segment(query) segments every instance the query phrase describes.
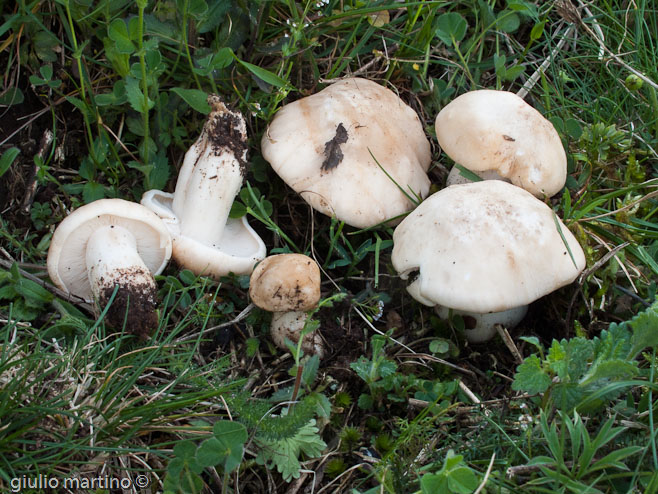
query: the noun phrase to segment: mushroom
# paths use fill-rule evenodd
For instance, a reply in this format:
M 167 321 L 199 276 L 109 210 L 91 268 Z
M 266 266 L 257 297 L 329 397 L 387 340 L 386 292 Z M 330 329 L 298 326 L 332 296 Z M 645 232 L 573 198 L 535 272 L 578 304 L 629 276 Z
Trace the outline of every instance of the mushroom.
M 107 321 L 112 327 L 122 328 L 125 320 L 127 330 L 144 338 L 157 326 L 156 299 L 157 287 L 153 276 L 162 272 L 171 256 L 172 242 L 167 228 L 157 215 L 141 205 L 120 199 L 102 199 L 81 207 L 69 215 L 59 224 L 52 237 L 47 260 L 48 272 L 52 281 L 64 291 L 87 300 L 94 298 L 103 308 L 111 298 L 117 285 L 118 290 L 112 304 L 107 313 Z
M 514 93 L 495 90 L 477 90 L 460 95 L 443 108 L 436 117 L 435 128 L 438 142 L 447 155 L 457 163 L 486 179 L 497 178 L 508 181 L 527 190 L 537 197 L 552 196 L 562 189 L 566 181 L 567 163 L 566 156 L 561 140 L 553 125 L 536 110 Z M 466 182 L 454 166 L 448 178 L 448 185 Z
M 403 279 L 412 279 L 407 289 L 415 299 L 428 306 L 439 306 L 438 311 L 444 318 L 450 309 L 464 314 L 467 324 L 466 337 L 473 342 L 485 341 L 495 334 L 495 323 L 512 327 L 522 319 L 529 303 L 573 281 L 585 267 L 584 253 L 576 239 L 548 206 L 523 189 L 501 181 L 491 180 L 448 187 L 432 195 L 401 222 L 394 231 L 393 266 Z
M 228 109 L 217 96 L 209 96 L 208 101 L 212 108 L 199 138 L 186 154 L 178 178 L 174 194 L 153 190 L 147 191 L 140 202 L 163 219 L 173 238 L 173 257 L 182 266 L 196 273 L 218 278 L 232 272 L 236 274 L 250 274 L 256 262 L 265 257 L 266 249 L 263 241 L 249 225 L 246 218 L 234 219 L 228 217 L 233 202 L 242 185 L 248 166 L 246 124 L 241 114 Z
M 307 312 L 315 308 L 320 300 L 320 271 L 316 262 L 308 256 L 297 254 L 279 254 L 268 257 L 258 264 L 251 275 L 249 293 L 252 302 L 261 309 L 273 312 L 270 329 L 272 338 L 277 347 L 286 350 L 285 338 L 297 344 L 307 319 Z M 302 342 L 302 348 L 306 354 L 315 354 L 322 358 L 324 354 L 324 346 L 321 338 L 317 331 L 306 335 Z
M 355 227 L 366 228 L 402 215 L 413 209 L 415 203 L 408 198 L 416 195 L 423 198 L 428 194 L 430 182 L 426 174 L 431 161 L 431 150 L 422 125 L 416 113 L 391 91 L 372 81 L 358 78 L 340 80 L 319 92 L 284 106 L 270 124 L 261 141 L 262 154 L 277 174 L 308 203 L 317 210 Z

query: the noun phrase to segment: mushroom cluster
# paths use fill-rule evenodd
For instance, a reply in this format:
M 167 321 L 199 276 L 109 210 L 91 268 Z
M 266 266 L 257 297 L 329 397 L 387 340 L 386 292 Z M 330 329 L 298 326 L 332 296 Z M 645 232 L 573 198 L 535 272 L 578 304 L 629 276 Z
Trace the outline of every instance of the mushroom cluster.
M 585 267 L 584 253 L 575 238 L 550 208 L 539 199 L 551 196 L 560 191 L 566 182 L 566 155 L 558 134 L 552 124 L 515 94 L 503 91 L 480 90 L 463 94 L 444 107 L 436 118 L 436 134 L 442 149 L 456 162 L 480 176 L 484 181 L 472 183 L 460 175 L 456 166 L 450 173 L 446 188 L 432 195 L 402 221 L 394 233 L 393 266 L 403 279 L 409 279 L 408 292 L 421 303 L 435 307 L 441 318 L 449 318 L 451 311 L 462 315 L 465 321 L 467 339 L 472 342 L 486 341 L 495 334 L 497 324 L 513 328 L 525 315 L 529 303 L 573 281 Z
M 47 262 L 50 277 L 55 284 L 67 292 L 105 307 L 111 301 L 106 320 L 110 325 L 146 337 L 157 325 L 155 276 L 162 271 L 172 255 L 179 264 L 195 273 L 219 277 L 230 273 L 249 274 L 257 262 L 265 257 L 266 246 L 244 217 L 238 220 L 228 218 L 230 208 L 242 184 L 247 169 L 247 145 L 246 124 L 241 114 L 228 109 L 216 95 L 207 99 L 212 108 L 200 137 L 187 153 L 173 194 L 153 190 L 145 193 L 141 205 L 118 199 L 99 200 L 79 208 L 62 221 L 53 235 Z

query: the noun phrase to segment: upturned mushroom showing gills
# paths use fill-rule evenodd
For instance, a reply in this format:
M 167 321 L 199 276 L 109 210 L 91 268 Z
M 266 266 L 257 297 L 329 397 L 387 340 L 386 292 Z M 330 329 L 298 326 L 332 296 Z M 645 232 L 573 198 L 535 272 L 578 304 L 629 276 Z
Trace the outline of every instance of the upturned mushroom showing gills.
M 208 101 L 212 108 L 199 138 L 186 153 L 173 194 L 155 190 L 148 191 L 143 195 L 141 203 L 159 215 L 167 226 L 173 238 L 173 256 L 178 264 L 200 275 L 206 275 L 216 278 L 232 273 L 239 274 L 250 274 L 256 262 L 265 257 L 266 249 L 262 240 L 247 222 L 246 216 L 236 220 L 229 217 L 231 206 L 242 185 L 247 169 L 247 138 L 245 121 L 240 113 L 227 108 L 217 96 L 210 96 Z
M 278 112 L 263 136 L 261 143 L 262 154 L 277 174 L 309 204 L 322 213 L 359 228 L 371 227 L 412 210 L 415 204 L 408 198 L 416 195 L 424 198 L 428 194 L 430 182 L 426 174 L 431 161 L 430 145 L 416 112 L 390 90 L 370 80 L 353 78 L 339 81 L 317 93 L 286 105 Z
M 59 224 L 53 235 L 47 258 L 48 272 L 51 280 L 64 291 L 87 300 L 94 299 L 101 307 L 105 307 L 118 286 L 116 294 L 107 313 L 107 321 L 112 327 L 121 328 L 125 325 L 127 330 L 142 337 L 146 337 L 157 327 L 156 296 L 157 288 L 153 277 L 164 269 L 171 255 L 172 243 L 168 230 L 159 217 L 141 205 L 119 199 L 103 199 L 78 208 Z
M 403 279 L 411 279 L 407 290 L 418 302 L 435 307 L 444 318 L 450 310 L 463 314 L 467 323 L 466 338 L 473 342 L 485 341 L 496 333 L 495 324 L 512 327 L 523 318 L 527 304 L 573 281 L 585 267 L 585 256 L 576 239 L 548 206 L 523 189 L 502 181 L 491 180 L 448 187 L 432 195 L 402 221 L 394 231 L 392 259 L 393 266 Z
M 315 308 L 320 300 L 320 271 L 316 262 L 308 256 L 297 254 L 281 254 L 268 257 L 258 264 L 251 275 L 249 292 L 251 300 L 257 307 L 273 313 L 270 329 L 272 338 L 277 347 L 286 350 L 285 338 L 297 344 L 307 319 L 307 312 Z M 305 353 L 318 355 L 321 359 L 324 354 L 324 345 L 318 331 L 307 334 L 304 338 L 301 346 Z
M 536 110 L 514 93 L 495 90 L 477 90 L 460 95 L 443 108 L 436 117 L 435 126 L 438 142 L 445 153 L 457 163 L 485 179 L 501 179 L 525 189 L 540 198 L 552 196 L 561 190 L 566 181 L 567 163 L 566 154 L 559 136 L 553 125 Z M 469 181 L 461 176 L 457 167 L 453 167 L 447 181 L 448 186 Z

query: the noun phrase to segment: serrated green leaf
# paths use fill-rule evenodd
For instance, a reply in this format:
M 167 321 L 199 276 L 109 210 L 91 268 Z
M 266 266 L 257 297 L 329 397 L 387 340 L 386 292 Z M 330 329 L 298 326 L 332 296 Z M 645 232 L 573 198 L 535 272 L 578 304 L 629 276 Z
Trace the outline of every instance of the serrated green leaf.
M 276 467 L 277 471 L 281 473 L 286 482 L 299 477 L 301 468 L 299 461 L 299 457 L 302 453 L 309 457 L 316 457 L 320 455 L 326 447 L 326 443 L 318 436 L 318 429 L 315 425 L 315 420 L 313 419 L 300 428 L 296 434 L 292 437 L 277 441 L 270 441 L 257 438 L 254 440 L 260 447 L 256 460 L 257 464 L 266 465 L 270 468 Z
M 535 355 L 530 355 L 517 367 L 517 371 L 514 377 L 514 381 L 511 388 L 516 391 L 525 391 L 529 393 L 542 393 L 546 391 L 551 384 L 551 380 L 550 376 L 546 374 L 542 368 L 540 359 Z
M 191 108 L 205 115 L 211 111 L 211 108 L 207 101 L 208 94 L 203 91 L 196 89 L 184 89 L 175 87 L 170 90 L 170 91 L 176 94 L 188 104 Z
M 658 346 L 658 299 L 649 308 L 632 318 L 627 324 L 632 328 L 631 343 L 631 347 L 628 353 L 628 358 L 633 359 L 645 348 Z
M 589 370 L 579 382 L 580 385 L 585 386 L 598 380 L 605 379 L 621 380 L 631 378 L 639 373 L 639 369 L 636 362 L 619 359 L 612 359 L 610 360 L 605 360 L 591 366 Z
M 146 106 L 145 104 L 144 95 L 140 87 L 140 84 L 138 80 L 132 77 L 128 77 L 125 79 L 126 83 L 126 87 L 125 85 L 127 99 L 132 108 L 139 113 L 144 113 L 154 106 L 154 102 L 149 98 Z

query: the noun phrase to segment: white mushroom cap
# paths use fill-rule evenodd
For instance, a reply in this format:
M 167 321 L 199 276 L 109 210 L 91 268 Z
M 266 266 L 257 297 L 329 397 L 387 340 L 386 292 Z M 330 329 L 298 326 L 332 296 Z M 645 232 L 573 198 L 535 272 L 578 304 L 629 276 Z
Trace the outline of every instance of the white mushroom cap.
M 317 93 L 284 106 L 273 119 L 261 141 L 262 154 L 278 175 L 316 210 L 359 228 L 369 227 L 410 211 L 415 206 L 397 186 L 413 197 L 415 193 L 424 198 L 428 194 L 430 182 L 426 174 L 431 161 L 430 147 L 418 115 L 391 91 L 372 81 L 356 78 L 338 81 Z M 385 169 L 392 179 L 381 170 L 377 162 Z
M 266 256 L 266 248 L 261 238 L 248 223 L 246 216 L 237 219 L 231 218 L 227 219 L 218 242 L 210 245 L 200 242 L 193 238 L 181 235 L 179 218 L 173 213 L 172 206 L 174 195 L 156 190 L 152 190 L 145 193 L 142 198 L 141 203 L 159 215 L 167 226 L 173 238 L 174 259 L 182 266 L 196 273 L 217 279 L 231 272 L 237 274 L 248 274 L 252 272 L 254 265 Z
M 552 196 L 561 190 L 566 182 L 567 162 L 564 148 L 557 132 L 551 123 L 516 94 L 504 91 L 488 90 L 477 90 L 460 95 L 443 108 L 436 117 L 435 128 L 439 144 L 449 157 L 466 168 L 475 172 L 494 171 L 501 177 L 539 197 Z
M 164 223 L 155 214 L 139 204 L 119 199 L 101 199 L 79 208 L 66 217 L 58 226 L 53 235 L 49 249 L 47 262 L 50 279 L 63 290 L 89 301 L 94 297 L 88 275 L 86 257 L 87 244 L 91 236 L 100 229 L 107 226 L 119 226 L 129 231 L 134 237 L 138 253 L 146 267 L 155 275 L 161 273 L 170 259 L 172 250 L 171 238 Z
M 523 189 L 501 181 L 492 180 L 448 187 L 432 195 L 410 214 L 394 231 L 393 266 L 403 279 L 418 272 L 408 291 L 421 303 L 480 313 L 497 312 L 527 304 L 573 281 L 585 267 L 585 258 L 582 249 L 575 238 L 548 206 Z M 564 245 L 563 236 L 569 248 Z
M 153 276 L 164 269 L 172 253 L 172 241 L 165 224 L 153 213 L 141 205 L 119 199 L 106 199 L 93 202 L 76 210 L 63 220 L 53 234 L 48 255 L 48 270 L 51 280 L 62 289 L 79 297 L 96 300 L 102 307 L 112 300 L 106 319 L 110 326 L 121 328 L 125 325 L 129 332 L 146 338 L 157 325 L 157 287 Z
M 258 264 L 251 275 L 249 292 L 252 302 L 261 309 L 273 312 L 270 330 L 273 342 L 281 349 L 286 349 L 285 341 L 286 337 L 295 343 L 299 342 L 300 334 L 306 324 L 307 312 L 316 307 L 320 299 L 321 280 L 319 267 L 315 261 L 307 256 L 299 254 L 280 254 L 268 257 Z M 316 331 L 305 335 L 301 345 L 304 352 L 318 355 L 321 359 L 324 354 L 324 345 L 320 334 Z
M 256 262 L 266 257 L 266 248 L 261 238 L 248 224 L 246 217 L 236 220 L 228 218 L 232 204 L 242 185 L 247 166 L 247 138 L 245 121 L 241 114 L 226 107 L 217 96 L 210 96 L 208 102 L 213 106 L 200 136 L 186 154 L 178 178 L 174 195 L 153 189 L 143 195 L 141 203 L 156 213 L 165 221 L 173 238 L 173 257 L 182 266 L 191 270 L 196 274 L 217 278 L 231 273 L 250 274 Z

